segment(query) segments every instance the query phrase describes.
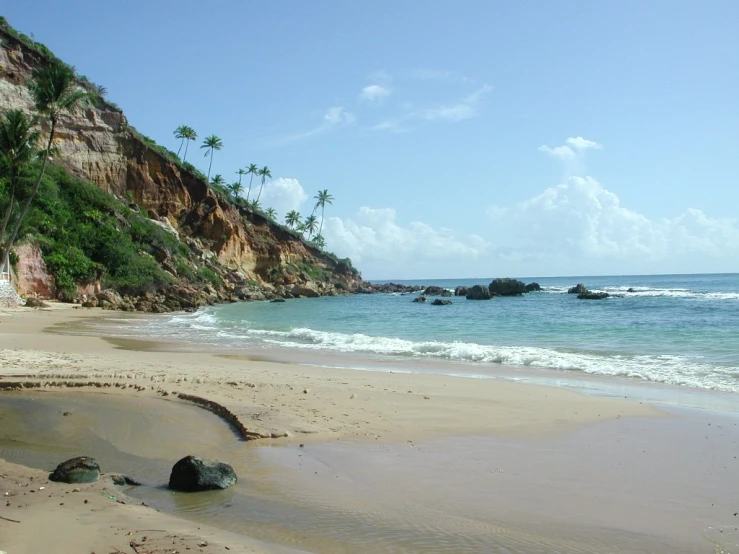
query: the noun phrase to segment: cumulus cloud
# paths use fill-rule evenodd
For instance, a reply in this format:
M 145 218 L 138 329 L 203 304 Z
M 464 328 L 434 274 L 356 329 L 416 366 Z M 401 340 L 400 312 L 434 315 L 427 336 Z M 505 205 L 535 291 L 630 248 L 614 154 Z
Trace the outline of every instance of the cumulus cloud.
M 359 95 L 359 100 L 374 103 L 379 103 L 391 95 L 391 90 L 388 85 L 380 84 L 373 84 L 364 87 Z
M 577 174 L 583 170 L 582 160 L 585 152 L 590 149 L 602 149 L 602 146 L 596 142 L 579 136 L 577 137 L 570 137 L 566 140 L 564 145 L 553 147 L 545 145 L 540 146 L 539 150 L 548 154 L 563 163 L 563 168 L 568 175 Z
M 573 176 L 533 197 L 511 207 L 491 206 L 488 210 L 489 221 L 499 247 L 496 253 L 515 261 L 533 274 L 573 274 L 706 271 L 720 271 L 727 258 L 735 258 L 739 253 L 739 223 L 733 219 L 711 218 L 700 210 L 690 209 L 678 217 L 653 220 L 638 212 L 623 206 L 618 196 L 591 177 Z
M 260 200 L 260 204 L 265 207 L 271 207 L 275 209 L 278 215 L 278 221 L 283 221 L 285 214 L 292 210 L 300 210 L 301 207 L 308 198 L 307 194 L 297 179 L 291 178 L 278 178 L 265 184 Z M 256 198 L 257 185 L 251 196 L 251 198 Z
M 348 256 L 361 267 L 366 276 L 374 277 L 410 278 L 422 276 L 427 278 L 449 276 L 451 265 L 456 265 L 460 275 L 474 270 L 490 247 L 490 243 L 480 236 L 461 234 L 451 229 L 435 228 L 423 222 L 412 222 L 404 226 L 397 222 L 396 210 L 389 208 L 377 209 L 363 206 L 353 218 L 330 217 L 325 220 L 323 233 L 330 249 L 342 256 Z

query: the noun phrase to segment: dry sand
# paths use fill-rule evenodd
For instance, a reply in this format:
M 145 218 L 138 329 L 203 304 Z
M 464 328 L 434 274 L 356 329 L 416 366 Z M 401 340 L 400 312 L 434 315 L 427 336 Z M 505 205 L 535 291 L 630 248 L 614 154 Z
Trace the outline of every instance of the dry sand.
M 322 443 L 335 438 L 365 442 L 400 444 L 449 436 L 548 437 L 563 435 L 589 424 L 621 418 L 667 417 L 652 406 L 624 400 L 591 397 L 561 389 L 493 380 L 480 380 L 441 376 L 347 370 L 265 362 L 238 356 L 223 357 L 208 353 L 167 351 L 166 345 L 103 340 L 103 338 L 47 332 L 89 317 L 116 317 L 112 313 L 54 304 L 50 309 L 0 311 L 0 388 L 59 387 L 152 397 L 184 393 L 218 403 L 252 436 L 283 437 L 259 439 L 277 443 Z M 0 517 L 22 521 L 18 524 L 0 518 L 0 549 L 12 554 L 39 552 L 185 552 L 184 540 L 191 550 L 253 552 L 283 550 L 160 514 L 146 507 L 119 504 L 108 496 L 120 496 L 102 483 L 82 487 L 81 493 L 69 493 L 70 486 L 47 483 L 43 473 L 0 462 L 0 493 L 11 492 L 10 506 L 0 505 Z M 146 546 L 135 547 L 130 544 L 142 544 L 142 536 L 147 535 Z M 37 484 L 45 489 L 32 494 Z

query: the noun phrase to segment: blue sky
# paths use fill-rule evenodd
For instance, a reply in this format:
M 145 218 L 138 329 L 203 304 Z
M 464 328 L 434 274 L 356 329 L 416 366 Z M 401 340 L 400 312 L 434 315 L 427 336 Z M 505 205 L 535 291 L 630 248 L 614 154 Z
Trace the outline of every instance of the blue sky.
M 12 25 L 41 42 L 107 90 L 137 129 L 176 151 L 172 130 L 181 123 L 193 126 L 202 138 L 215 132 L 226 145 L 214 158 L 213 171 L 232 179 L 237 168 L 252 162 L 270 167 L 276 180 L 265 187 L 264 204 L 308 213 L 316 190 L 327 188 L 335 198 L 323 225 L 329 249 L 351 257 L 369 279 L 581 274 L 739 271 L 739 32 L 739 3 L 734 1 L 504 2 L 476 1 L 252 2 L 60 2 L 26 0 L 2 8 Z M 206 169 L 207 159 L 191 147 L 188 160 Z

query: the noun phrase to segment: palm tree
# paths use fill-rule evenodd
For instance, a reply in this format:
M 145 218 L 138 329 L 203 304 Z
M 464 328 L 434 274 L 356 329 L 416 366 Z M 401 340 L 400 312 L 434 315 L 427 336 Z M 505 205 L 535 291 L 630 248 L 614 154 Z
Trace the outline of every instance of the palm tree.
M 210 184 L 216 187 L 224 187 L 225 185 L 225 180 L 221 174 L 216 174 L 212 179 Z
M 312 242 L 322 250 L 325 246 L 325 238 L 319 233 L 313 238 Z
M 88 102 L 90 98 L 89 93 L 78 85 L 73 70 L 67 66 L 60 63 L 52 63 L 46 67 L 34 70 L 32 80 L 29 86 L 36 109 L 40 116 L 44 117 L 50 122 L 50 130 L 46 148 L 43 152 L 41 169 L 31 192 L 24 203 L 20 214 L 8 239 L 0 250 L 0 259 L 5 259 L 13 245 L 23 222 L 37 193 L 44 175 L 48 159 L 51 154 L 56 127 L 61 115 L 75 110 Z
M 246 198 L 247 202 L 248 202 L 251 189 L 252 185 L 252 182 L 254 175 L 258 175 L 259 171 L 258 165 L 251 163 L 245 173 L 250 174 L 249 188 L 247 194 Z
M 241 185 L 242 177 L 243 175 L 247 174 L 247 171 L 242 168 L 239 168 L 237 172 L 236 172 L 239 176 L 238 182 L 240 186 Z
M 270 207 L 265 211 L 265 215 L 270 219 L 275 221 L 276 213 L 275 209 Z
M 240 182 L 233 182 L 227 187 L 232 194 L 234 198 L 237 198 L 243 190 L 243 187 Z
M 184 144 L 186 140 L 188 140 L 189 131 L 191 128 L 186 125 L 180 125 L 175 129 L 174 134 L 175 138 L 182 141 L 181 142 L 177 152 L 177 156 L 179 157 L 181 151 Z
M 223 146 L 223 143 L 221 139 L 215 135 L 211 135 L 206 137 L 201 145 L 201 149 L 206 149 L 205 157 L 210 156 L 210 160 L 208 174 L 207 178 L 210 182 L 210 175 L 212 164 L 214 150 L 221 150 Z
M 249 207 L 253 212 L 257 212 L 261 211 L 261 207 L 258 201 L 259 200 L 254 200 L 250 202 L 248 202 Z
M 272 177 L 271 173 L 268 167 L 264 166 L 263 168 L 258 170 L 258 174 L 261 178 L 261 184 L 259 192 L 257 198 L 257 202 L 258 202 L 262 192 L 264 185 L 266 179 Z
M 317 217 L 314 215 L 310 215 L 304 222 L 304 232 L 308 232 L 309 239 L 315 231 L 318 225 Z
M 197 140 L 197 135 L 196 131 L 192 128 L 188 126 L 183 126 L 185 127 L 184 132 L 185 130 L 184 137 L 187 141 L 185 144 L 185 151 L 183 157 L 183 161 L 185 163 L 188 150 L 189 142 Z
M 291 210 L 285 217 L 285 221 L 288 226 L 289 227 L 294 229 L 300 221 L 300 213 L 295 210 Z
M 329 194 L 327 188 L 321 191 L 319 190 L 318 194 L 313 198 L 317 200 L 314 210 L 320 206 L 321 208 L 321 219 L 320 226 L 318 234 L 320 236 L 322 231 L 322 227 L 324 219 L 324 210 L 327 203 L 331 205 L 333 201 L 334 197 L 330 194 Z
M 22 167 L 31 162 L 38 152 L 37 147 L 40 137 L 40 132 L 34 129 L 35 121 L 27 116 L 20 110 L 8 110 L 0 119 L 0 171 L 7 176 L 6 179 L 9 185 L 7 204 L 4 216 L 0 225 L 0 248 L 2 252 L 6 252 L 3 241 L 7 227 L 15 202 L 15 194 L 18 184 Z M 0 259 L 0 270 L 5 263 L 7 252 Z

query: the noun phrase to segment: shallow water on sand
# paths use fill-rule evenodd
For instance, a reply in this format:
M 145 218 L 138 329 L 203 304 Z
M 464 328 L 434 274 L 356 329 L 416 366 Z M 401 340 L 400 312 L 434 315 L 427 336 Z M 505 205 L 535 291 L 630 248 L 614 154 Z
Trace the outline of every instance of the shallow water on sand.
M 714 552 L 706 537 L 718 537 L 730 552 L 739 488 L 739 430 L 736 419 L 708 412 L 654 419 L 613 421 L 588 427 L 562 437 L 547 439 L 453 438 L 420 444 L 375 445 L 340 442 L 304 446 L 259 446 L 238 441 L 228 426 L 209 412 L 177 401 L 88 393 L 35 393 L 0 395 L 0 456 L 10 461 L 49 470 L 65 458 L 85 454 L 97 457 L 104 471 L 125 473 L 143 481 L 147 486 L 128 489 L 126 493 L 165 511 L 258 538 L 314 552 L 507 553 Z M 189 453 L 217 458 L 232 464 L 241 480 L 231 490 L 194 494 L 175 494 L 164 488 L 174 461 Z

